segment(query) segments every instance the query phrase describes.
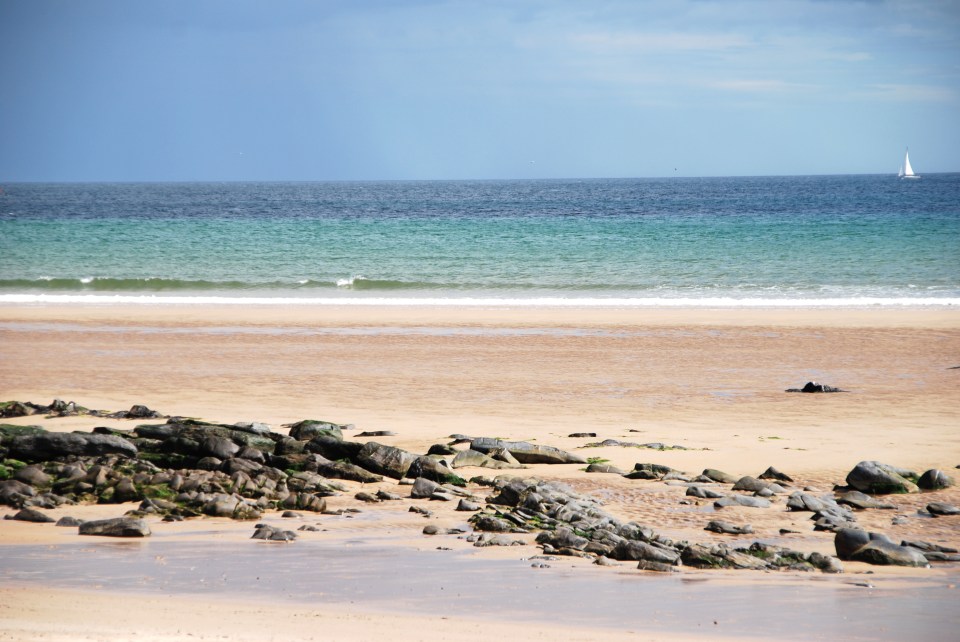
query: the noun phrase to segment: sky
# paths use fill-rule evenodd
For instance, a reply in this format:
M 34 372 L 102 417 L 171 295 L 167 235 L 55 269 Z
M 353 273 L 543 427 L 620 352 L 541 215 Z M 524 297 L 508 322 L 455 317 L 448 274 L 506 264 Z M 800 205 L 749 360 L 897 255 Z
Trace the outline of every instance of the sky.
M 960 171 L 960 0 L 831 1 L 827 0 L 437 0 L 0 0 L 0 181 L 78 181 L 391 180 L 856 174 L 895 173 L 907 147 L 916 173 Z

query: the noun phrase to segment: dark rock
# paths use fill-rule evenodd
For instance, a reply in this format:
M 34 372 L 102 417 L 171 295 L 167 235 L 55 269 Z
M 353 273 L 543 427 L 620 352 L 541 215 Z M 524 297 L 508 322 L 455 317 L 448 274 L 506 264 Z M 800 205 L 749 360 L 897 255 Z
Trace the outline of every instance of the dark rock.
M 637 568 L 640 570 L 665 573 L 679 572 L 680 570 L 676 565 L 647 560 L 640 560 Z
M 38 434 L 17 436 L 5 443 L 10 457 L 28 462 L 42 462 L 70 456 L 98 456 L 115 454 L 131 458 L 136 457 L 138 451 L 135 445 L 123 438 L 117 436 L 88 433 L 59 433 L 45 432 Z
M 339 439 L 327 434 L 321 434 L 310 440 L 306 445 L 306 449 L 311 452 L 319 454 L 332 461 L 347 460 L 353 463 L 363 465 L 357 459 L 360 452 L 365 445 L 358 442 L 346 441 Z
M 360 501 L 368 503 L 380 503 L 382 500 L 375 495 L 364 491 L 360 491 L 355 494 L 354 498 Z
M 451 446 L 444 444 L 432 444 L 427 453 L 428 455 L 447 456 L 455 457 L 459 451 Z
M 444 484 L 450 484 L 461 487 L 466 485 L 466 480 L 455 474 L 443 461 L 427 456 L 419 456 L 412 461 L 406 471 L 405 476 L 412 479 L 423 477 Z
M 54 522 L 55 520 L 48 515 L 42 512 L 32 508 L 23 508 L 14 515 L 12 519 L 22 521 L 41 523 Z
M 46 487 L 51 484 L 52 478 L 44 472 L 42 467 L 38 465 L 30 465 L 22 468 L 13 474 L 13 479 L 20 481 L 35 487 Z
M 658 480 L 669 474 L 680 472 L 667 466 L 650 463 L 636 463 L 632 471 L 623 476 L 629 479 L 635 479 Z
M 440 485 L 436 482 L 423 477 L 420 477 L 415 480 L 411 490 L 411 497 L 421 499 L 429 498 L 440 489 Z
M 470 449 L 459 451 L 451 462 L 451 467 L 455 469 L 463 467 L 481 467 L 493 469 L 515 469 L 525 467 L 520 464 L 513 464 L 498 460 L 484 453 Z
M 580 432 L 576 433 L 572 433 L 567 436 L 570 438 L 593 438 L 597 437 L 597 433 L 593 432 Z
M 960 514 L 960 507 L 953 505 L 940 502 L 934 502 L 927 505 L 926 508 L 927 512 L 934 516 L 950 516 Z
M 692 497 L 708 499 L 718 499 L 724 497 L 724 494 L 703 486 L 697 485 L 692 485 L 687 488 L 685 495 Z
M 309 441 L 318 436 L 327 436 L 342 441 L 343 437 L 342 431 L 344 426 L 329 422 L 313 420 L 304 420 L 293 424 L 288 424 L 283 427 L 289 427 L 289 436 L 301 441 Z
M 774 480 L 792 483 L 794 480 L 788 475 L 771 466 L 758 476 L 759 479 L 764 480 L 772 479 Z
M 519 529 L 513 524 L 503 519 L 487 514 L 480 514 L 475 516 L 470 520 L 476 530 L 480 531 L 497 532 L 513 532 Z
M 116 537 L 146 537 L 152 534 L 148 525 L 145 520 L 126 517 L 109 519 L 88 521 L 83 522 L 79 527 L 79 535 L 90 535 Z
M 457 511 L 468 512 L 475 512 L 481 510 L 481 505 L 471 501 L 461 498 L 456 509 Z
M 911 471 L 875 461 L 861 461 L 846 476 L 847 483 L 856 490 L 871 494 L 914 493 L 920 491 L 914 481 L 918 479 L 917 474 Z
M 584 472 L 593 473 L 606 473 L 622 475 L 626 474 L 624 471 L 613 465 L 604 463 L 590 463 Z
M 472 440 L 470 448 L 483 453 L 488 453 L 493 450 L 506 449 L 515 457 L 518 462 L 526 464 L 587 464 L 586 460 L 581 456 L 561 450 L 555 447 L 516 441 L 505 441 L 493 438 L 482 437 Z
M 914 540 L 901 540 L 901 546 L 906 546 L 920 550 L 924 552 L 939 552 L 953 554 L 959 551 L 955 548 L 943 546 L 924 541 Z
M 739 478 L 719 470 L 713 469 L 705 469 L 701 474 L 706 477 L 715 482 L 733 484 L 737 482 Z
M 668 564 L 675 564 L 680 557 L 680 553 L 676 550 L 664 548 L 642 541 L 632 540 L 621 540 L 616 545 L 611 555 L 614 559 L 622 561 L 637 561 L 644 560 Z
M 395 447 L 382 445 L 376 442 L 366 442 L 358 453 L 356 463 L 374 473 L 401 480 L 406 474 L 412 464 L 420 456 Z
M 265 524 L 256 524 L 254 535 L 250 538 L 269 541 L 292 542 L 297 539 L 296 533 L 292 531 L 279 529 Z
M 398 494 L 389 492 L 381 489 L 376 492 L 376 497 L 384 501 L 401 501 L 405 498 Z
M 705 528 L 705 530 L 722 534 L 730 534 L 734 535 L 749 534 L 753 533 L 752 525 L 737 526 L 721 520 L 711 520 Z
M 372 473 L 361 467 L 348 462 L 336 461 L 330 461 L 325 459 L 316 462 L 316 473 L 332 479 L 341 479 L 363 483 L 378 483 L 383 480 L 383 476 Z M 313 457 L 320 457 L 318 454 Z
M 734 494 L 723 497 L 714 502 L 714 508 L 722 508 L 730 506 L 741 506 L 757 508 L 766 508 L 771 506 L 770 501 L 762 498 L 749 496 L 739 495 Z
M 837 496 L 837 503 L 851 506 L 858 509 L 897 509 L 896 505 L 878 500 L 875 498 L 859 491 L 854 490 L 845 492 Z
M 789 511 L 806 511 L 815 512 L 824 510 L 833 505 L 834 502 L 831 500 L 818 498 L 808 493 L 797 491 L 790 495 L 786 504 Z
M 873 533 L 852 529 L 838 529 L 835 536 L 835 546 L 838 557 L 842 560 L 859 561 L 879 565 L 926 566 L 928 562 L 921 552 L 914 548 L 898 545 L 882 534 Z
M 35 489 L 31 486 L 20 481 L 14 480 L 5 480 L 0 483 L 0 504 L 4 504 L 12 506 L 21 506 L 25 500 L 36 495 Z
M 483 533 L 475 540 L 473 546 L 478 547 L 503 546 L 519 546 L 526 545 L 524 541 L 505 534 L 499 534 Z
M 942 471 L 937 469 L 932 469 L 924 472 L 920 477 L 916 484 L 922 489 L 927 490 L 938 490 L 950 487 L 954 485 L 954 480 Z
M 355 434 L 358 438 L 362 437 L 366 438 L 377 437 L 384 437 L 395 436 L 398 434 L 392 431 L 386 430 L 380 430 L 376 431 L 366 431 Z
M 80 526 L 84 521 L 71 516 L 64 516 L 59 519 L 54 526 L 61 527 L 76 527 Z
M 827 385 L 815 382 L 807 382 L 803 388 L 795 388 L 787 389 L 786 392 L 815 393 L 829 393 L 844 392 L 843 390 Z

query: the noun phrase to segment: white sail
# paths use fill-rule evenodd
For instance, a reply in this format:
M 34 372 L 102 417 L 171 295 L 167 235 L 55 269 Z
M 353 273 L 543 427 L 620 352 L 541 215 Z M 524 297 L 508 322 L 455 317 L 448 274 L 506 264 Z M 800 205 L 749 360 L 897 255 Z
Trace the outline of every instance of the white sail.
M 903 178 L 920 178 L 914 171 L 910 163 L 909 156 L 909 150 L 907 149 L 902 170 L 899 175 Z

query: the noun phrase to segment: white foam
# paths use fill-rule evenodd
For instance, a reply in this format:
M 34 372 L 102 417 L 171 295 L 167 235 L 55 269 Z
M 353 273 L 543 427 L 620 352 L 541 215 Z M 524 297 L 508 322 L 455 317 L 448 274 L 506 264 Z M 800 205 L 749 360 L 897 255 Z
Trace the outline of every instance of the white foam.
M 640 298 L 534 297 L 528 298 L 458 297 L 270 297 L 133 295 L 37 294 L 0 294 L 0 303 L 27 304 L 160 305 L 284 306 L 371 306 L 500 307 L 611 308 L 738 308 L 939 307 L 960 306 L 960 298 L 931 297 L 768 298 L 739 298 L 729 297 L 673 298 L 660 297 Z

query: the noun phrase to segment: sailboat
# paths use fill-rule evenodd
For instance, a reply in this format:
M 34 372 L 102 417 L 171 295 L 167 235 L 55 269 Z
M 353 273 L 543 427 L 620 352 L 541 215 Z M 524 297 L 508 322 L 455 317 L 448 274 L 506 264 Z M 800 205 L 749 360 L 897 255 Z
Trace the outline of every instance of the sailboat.
M 901 178 L 915 179 L 919 179 L 920 175 L 915 174 L 910 163 L 909 156 L 909 149 L 907 148 L 905 155 L 904 162 L 899 171 L 897 175 Z

